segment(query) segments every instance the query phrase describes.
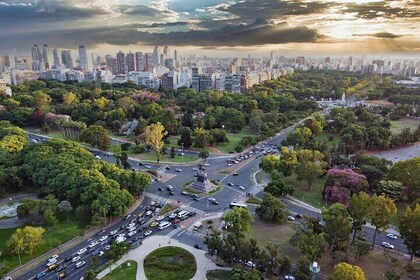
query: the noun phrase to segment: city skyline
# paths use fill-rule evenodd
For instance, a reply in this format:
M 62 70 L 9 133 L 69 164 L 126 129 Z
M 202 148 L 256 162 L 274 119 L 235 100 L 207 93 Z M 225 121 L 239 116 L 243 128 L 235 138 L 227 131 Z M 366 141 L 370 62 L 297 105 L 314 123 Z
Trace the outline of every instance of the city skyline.
M 126 52 L 130 50 L 147 51 L 151 46 L 160 45 L 178 49 L 184 54 L 190 53 L 219 56 L 231 56 L 239 51 L 256 56 L 260 56 L 274 50 L 285 55 L 303 54 L 320 55 L 373 54 L 418 56 L 420 52 L 420 6 L 417 0 L 398 1 L 386 0 L 382 1 L 334 0 L 290 1 L 254 0 L 232 1 L 208 0 L 201 1 L 183 0 L 145 0 L 141 1 L 121 0 L 54 1 L 50 0 L 37 1 L 31 0 L 2 0 L 0 4 L 0 22 L 3 28 L 0 32 L 0 52 L 28 52 L 28 48 L 37 42 L 47 45 L 51 48 L 78 49 L 79 45 L 84 45 L 93 52 L 104 54 L 121 50 Z

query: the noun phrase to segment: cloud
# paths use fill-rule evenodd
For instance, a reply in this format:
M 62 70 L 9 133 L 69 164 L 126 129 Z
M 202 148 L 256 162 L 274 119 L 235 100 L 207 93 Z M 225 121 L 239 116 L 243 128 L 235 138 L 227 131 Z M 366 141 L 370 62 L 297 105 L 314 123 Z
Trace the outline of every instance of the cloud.
M 399 35 L 387 32 L 378 32 L 380 33 L 364 34 L 353 34 L 352 36 L 363 37 L 367 37 L 384 38 L 389 38 L 391 39 L 404 37 L 406 35 Z
M 420 5 L 402 5 L 400 6 L 394 5 L 394 1 L 379 1 L 377 2 L 368 3 L 362 4 L 350 3 L 345 5 L 345 9 L 342 10 L 342 13 L 355 13 L 357 18 L 370 19 L 382 18 L 393 19 L 412 18 L 416 18 L 420 17 Z

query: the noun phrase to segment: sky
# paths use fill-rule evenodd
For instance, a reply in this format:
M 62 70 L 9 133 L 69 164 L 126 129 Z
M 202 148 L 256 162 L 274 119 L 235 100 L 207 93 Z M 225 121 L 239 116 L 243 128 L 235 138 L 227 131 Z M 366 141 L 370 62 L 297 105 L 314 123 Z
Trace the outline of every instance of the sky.
M 286 54 L 397 54 L 420 55 L 420 0 L 249 0 L 231 0 L 227 1 L 215 0 L 0 0 L 0 50 L 30 51 L 32 44 L 41 45 L 45 43 L 51 47 L 75 49 L 80 44 L 86 45 L 91 51 L 104 52 L 115 52 L 119 50 L 152 51 L 152 47 L 156 45 L 162 46 L 166 45 L 186 53 L 207 54 L 234 54 L 239 52 L 253 54 L 267 53 L 272 50 Z

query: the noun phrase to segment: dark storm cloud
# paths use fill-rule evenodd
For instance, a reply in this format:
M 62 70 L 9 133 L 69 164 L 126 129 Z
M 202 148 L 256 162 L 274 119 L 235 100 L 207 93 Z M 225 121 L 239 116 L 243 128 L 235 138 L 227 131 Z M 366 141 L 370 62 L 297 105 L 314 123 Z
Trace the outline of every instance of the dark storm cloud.
M 356 4 L 354 3 L 346 4 L 347 9 L 342 10 L 343 13 L 355 13 L 357 18 L 369 19 L 373 19 L 381 17 L 386 18 L 392 19 L 411 18 L 415 18 L 420 17 L 420 2 L 419 6 L 413 5 L 415 6 L 399 7 L 391 7 L 387 1 L 379 1 L 377 2 L 368 3 L 362 4 Z
M 370 37 L 381 38 L 388 38 L 390 39 L 404 37 L 404 35 L 399 35 L 387 32 L 379 32 L 381 33 L 365 34 L 352 34 L 352 36 Z
M 295 42 L 314 42 L 322 37 L 317 31 L 306 27 L 291 27 L 286 23 L 276 24 L 278 25 L 269 24 L 265 21 L 260 19 L 249 25 L 227 26 L 218 30 L 208 31 L 192 31 L 184 32 L 154 33 L 137 31 L 136 28 L 125 27 L 111 28 L 93 28 L 89 29 L 64 31 L 52 36 L 46 36 L 46 40 L 53 40 L 67 47 L 76 46 L 81 42 L 87 45 L 92 46 L 102 43 L 106 43 L 116 45 L 141 44 L 148 45 L 174 45 L 211 46 L 215 47 L 222 46 L 252 46 L 268 44 L 275 44 Z M 34 38 L 29 37 L 23 40 L 30 40 Z M 18 36 L 12 40 L 19 40 Z M 37 36 L 37 33 L 32 36 Z

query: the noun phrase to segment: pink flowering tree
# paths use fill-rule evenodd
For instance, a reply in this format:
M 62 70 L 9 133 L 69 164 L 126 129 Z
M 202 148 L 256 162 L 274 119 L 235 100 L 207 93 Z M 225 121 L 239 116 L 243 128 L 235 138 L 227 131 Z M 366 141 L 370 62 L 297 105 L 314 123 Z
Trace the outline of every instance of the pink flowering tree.
M 326 182 L 324 186 L 323 195 L 324 199 L 329 203 L 333 203 L 337 202 L 345 204 L 347 203 L 347 201 L 351 194 L 356 193 L 363 191 L 367 191 L 369 186 L 366 177 L 353 171 L 352 169 L 330 169 L 327 174 L 327 178 Z

